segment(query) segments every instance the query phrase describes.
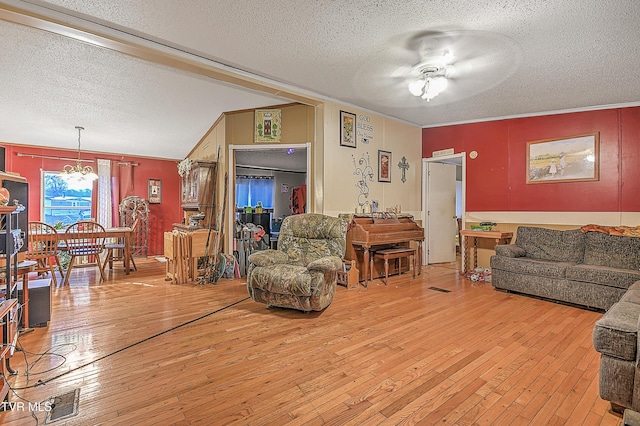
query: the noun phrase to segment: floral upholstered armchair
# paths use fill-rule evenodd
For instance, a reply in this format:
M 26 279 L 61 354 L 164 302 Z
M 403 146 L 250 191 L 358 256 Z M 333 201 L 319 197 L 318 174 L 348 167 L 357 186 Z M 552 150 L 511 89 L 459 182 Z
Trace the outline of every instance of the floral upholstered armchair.
M 296 309 L 307 312 L 324 310 L 332 301 L 336 290 L 337 272 L 342 266 L 346 243 L 346 223 L 343 219 L 312 213 L 288 216 L 282 221 L 278 242 L 278 250 L 266 250 L 253 253 L 248 258 L 247 286 L 249 294 L 253 300 L 272 306 Z

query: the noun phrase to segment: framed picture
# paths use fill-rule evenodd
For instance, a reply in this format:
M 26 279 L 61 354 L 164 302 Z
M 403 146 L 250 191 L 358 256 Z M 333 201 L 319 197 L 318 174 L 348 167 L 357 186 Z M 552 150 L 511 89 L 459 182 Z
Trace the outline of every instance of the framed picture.
M 162 197 L 162 184 L 160 179 L 148 179 L 148 200 L 150 204 L 160 204 Z
M 392 153 L 387 151 L 378 150 L 378 182 L 391 182 L 391 176 L 390 176 L 392 157 Z
M 594 181 L 599 180 L 599 132 L 589 134 L 527 142 L 527 184 L 567 182 Z
M 348 147 L 356 148 L 356 115 L 345 111 L 340 111 L 340 145 Z
M 255 126 L 254 143 L 279 143 L 281 140 L 281 109 L 269 109 L 265 110 L 255 110 Z

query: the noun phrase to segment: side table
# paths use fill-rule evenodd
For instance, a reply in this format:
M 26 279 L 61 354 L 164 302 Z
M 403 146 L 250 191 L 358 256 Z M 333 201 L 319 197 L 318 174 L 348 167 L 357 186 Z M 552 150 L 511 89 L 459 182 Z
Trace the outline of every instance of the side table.
M 483 238 L 495 240 L 495 245 L 502 244 L 510 244 L 513 234 L 512 232 L 490 231 L 468 230 L 461 230 L 460 233 L 462 237 L 462 245 L 464 248 L 464 254 L 462 264 L 462 269 L 461 274 L 465 274 L 469 269 L 469 252 L 468 239 L 471 238 L 473 242 L 473 269 L 477 268 L 477 254 L 478 238 Z

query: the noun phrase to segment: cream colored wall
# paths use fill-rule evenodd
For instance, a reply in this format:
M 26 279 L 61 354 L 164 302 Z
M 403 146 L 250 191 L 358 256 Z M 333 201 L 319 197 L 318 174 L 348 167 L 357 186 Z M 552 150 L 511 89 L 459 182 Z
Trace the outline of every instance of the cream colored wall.
M 255 110 L 246 111 L 227 113 L 222 116 L 190 153 L 188 157 L 194 159 L 205 159 L 215 161 L 218 157 L 218 150 L 220 146 L 219 159 L 220 163 L 218 171 L 220 182 L 229 168 L 227 157 L 229 145 L 272 145 L 276 146 L 279 144 L 254 144 L 254 131 Z M 281 144 L 300 144 L 314 141 L 314 108 L 309 106 L 293 104 L 291 105 L 273 106 L 282 110 L 282 127 Z M 229 189 L 231 193 L 235 187 L 234 174 L 229 172 Z M 222 190 L 219 195 L 222 202 Z
M 281 140 L 280 144 L 300 144 L 314 141 L 314 108 L 310 106 L 296 104 L 294 105 L 288 105 L 268 107 L 281 110 Z M 253 131 L 254 127 L 255 113 L 253 109 L 246 111 L 226 114 L 227 123 L 226 128 L 227 129 L 226 140 L 227 145 L 272 145 L 277 147 L 278 144 L 269 143 L 263 144 L 254 143 L 254 135 Z
M 218 149 L 220 146 L 220 160 L 225 164 L 226 148 L 225 140 L 226 118 L 223 114 L 220 118 L 203 138 L 194 148 L 188 156 L 188 158 L 194 159 L 200 159 L 214 161 L 218 160 Z
M 309 212 L 318 212 L 334 216 L 355 211 L 359 192 L 356 186 L 358 178 L 354 173 L 354 161 L 367 152 L 373 174 L 373 180 L 367 183 L 370 190 L 368 200 L 378 200 L 380 210 L 400 205 L 403 213 L 412 214 L 418 222 L 421 217 L 421 179 L 420 175 L 421 153 L 421 128 L 353 108 L 327 103 L 315 107 L 303 105 L 272 106 L 282 110 L 282 144 L 295 144 L 310 143 L 312 156 L 311 168 L 308 172 L 310 205 Z M 254 110 L 225 114 L 211 129 L 189 155 L 190 158 L 215 160 L 220 145 L 220 177 L 228 168 L 227 154 L 229 145 L 258 145 L 253 142 Z M 357 122 L 368 120 L 367 124 L 373 128 L 369 135 L 371 140 L 369 144 L 362 143 L 362 131 L 358 136 L 356 149 L 340 146 L 340 110 L 345 110 L 357 115 Z M 392 152 L 391 183 L 378 182 L 378 149 Z M 401 182 L 401 171 L 397 166 L 404 155 L 410 166 L 406 173 L 406 182 Z M 230 193 L 235 186 L 231 172 L 228 186 Z M 227 225 L 233 220 L 228 211 Z
M 361 158 L 369 162 L 373 173 L 373 181 L 367 181 L 369 192 L 368 201 L 377 200 L 381 211 L 399 205 L 404 213 L 412 214 L 418 221 L 421 216 L 421 180 L 420 176 L 421 160 L 421 128 L 353 108 L 325 102 L 324 110 L 324 198 L 323 213 L 334 216 L 343 213 L 353 213 L 358 205 L 359 190 L 357 186 L 360 176 L 354 173 L 356 166 Z M 356 124 L 366 124 L 373 129 L 359 129 L 355 148 L 340 146 L 340 109 L 357 115 Z M 392 153 L 391 172 L 391 183 L 378 182 L 378 150 L 388 151 Z M 401 181 L 401 171 L 398 165 L 404 155 L 410 166 L 406 173 L 406 183 Z M 364 132 L 371 137 L 368 145 L 362 142 Z
M 288 144 L 301 144 L 310 143 L 313 156 L 315 142 L 314 129 L 314 108 L 310 106 L 297 104 L 273 106 L 267 108 L 281 109 L 281 143 L 254 143 L 254 131 L 255 111 L 251 110 L 226 114 L 226 148 L 230 145 L 273 146 Z M 312 170 L 308 171 L 309 188 L 313 188 L 315 180 L 314 173 L 314 164 L 312 160 Z M 236 188 L 232 173 L 230 173 L 231 188 Z M 314 206 L 314 193 L 310 192 L 310 204 Z M 228 169 L 228 161 L 226 165 Z
M 421 214 L 420 174 L 421 154 L 421 128 L 360 110 L 331 103 L 326 103 L 316 107 L 295 104 L 269 107 L 282 109 L 282 144 L 292 144 L 311 143 L 312 169 L 308 172 L 311 211 L 334 215 L 355 211 L 359 192 L 356 183 L 358 178 L 354 173 L 354 164 L 363 154 L 367 153 L 373 173 L 373 181 L 367 182 L 370 191 L 368 199 L 378 201 L 381 210 L 396 206 L 400 206 L 403 212 L 411 214 L 419 221 Z M 226 113 L 192 151 L 189 158 L 216 160 L 218 146 L 222 147 L 220 156 L 225 172 L 228 167 L 226 157 L 229 145 L 258 145 L 253 142 L 254 110 Z M 362 144 L 362 130 L 357 139 L 357 148 L 340 147 L 340 110 L 345 110 L 357 115 L 357 121 L 372 126 L 370 144 Z M 391 183 L 378 182 L 378 150 L 391 151 Z M 401 171 L 397 165 L 404 155 L 410 166 L 406 173 L 406 182 L 401 182 Z M 230 175 L 230 188 L 234 187 Z
M 325 124 L 324 120 L 325 114 L 325 107 L 323 103 L 314 108 L 315 126 L 315 139 L 316 143 L 312 145 L 312 169 L 309 174 L 312 184 L 306 189 L 311 195 L 311 212 L 324 212 L 324 196 L 325 190 L 324 173 L 325 157 L 324 159 L 325 148 Z
M 281 109 L 282 114 L 281 139 L 280 144 L 254 144 L 254 132 L 255 110 L 226 113 L 219 119 L 187 157 L 194 159 L 207 159 L 215 161 L 218 157 L 218 148 L 220 146 L 219 181 L 223 181 L 224 173 L 229 173 L 227 206 L 231 204 L 231 200 L 235 199 L 235 173 L 229 172 L 229 162 L 228 159 L 229 145 L 270 145 L 299 144 L 310 143 L 313 154 L 315 147 L 315 118 L 316 112 L 313 107 L 297 104 L 272 106 L 268 108 Z M 233 209 L 227 208 L 225 226 L 227 235 L 231 235 L 234 218 Z M 312 169 L 308 174 L 311 189 L 315 178 L 314 165 L 312 161 Z M 232 239 L 225 238 L 226 252 L 232 252 Z M 218 191 L 219 205 L 223 203 L 223 191 Z M 310 193 L 312 207 L 314 202 L 314 192 Z

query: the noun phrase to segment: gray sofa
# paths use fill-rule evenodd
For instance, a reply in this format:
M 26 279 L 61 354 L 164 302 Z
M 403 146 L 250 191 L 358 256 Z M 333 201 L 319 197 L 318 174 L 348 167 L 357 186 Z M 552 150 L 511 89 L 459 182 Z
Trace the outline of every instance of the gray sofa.
M 594 347 L 601 355 L 599 382 L 599 391 L 602 398 L 609 401 L 615 411 L 622 412 L 624 408 L 640 411 L 640 342 L 639 338 L 640 316 L 640 237 L 610 235 L 600 232 L 583 232 L 579 229 L 564 231 L 533 227 L 518 227 L 514 244 L 496 246 L 496 255 L 491 257 L 492 284 L 497 289 L 533 295 L 607 311 L 594 327 L 593 338 Z
M 611 235 L 599 232 L 583 232 L 579 229 L 567 230 L 556 230 L 544 228 L 520 226 L 517 230 L 515 244 L 495 246 L 496 254 L 489 259 L 492 271 L 492 284 L 496 289 L 532 295 L 601 310 L 607 310 L 621 298 L 632 284 L 640 279 L 640 238 Z
M 594 348 L 601 354 L 600 362 L 599 391 L 602 398 L 611 402 L 614 411 L 622 412 L 622 408 L 630 408 L 636 411 L 640 411 L 640 352 L 638 348 L 638 331 L 640 320 L 640 280 L 632 285 L 619 301 L 612 306 L 595 325 L 593 335 Z

